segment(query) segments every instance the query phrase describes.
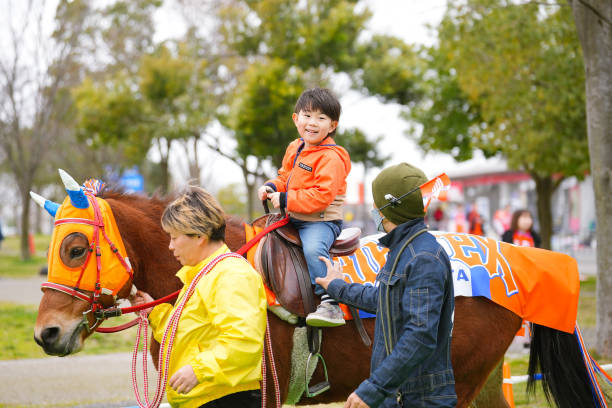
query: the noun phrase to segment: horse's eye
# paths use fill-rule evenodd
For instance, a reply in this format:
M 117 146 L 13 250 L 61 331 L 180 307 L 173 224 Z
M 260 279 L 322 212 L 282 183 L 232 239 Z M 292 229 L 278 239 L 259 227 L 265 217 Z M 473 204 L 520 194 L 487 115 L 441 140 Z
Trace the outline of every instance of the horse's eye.
M 83 256 L 85 254 L 86 250 L 85 248 L 79 247 L 75 247 L 77 248 L 72 248 L 70 251 L 70 257 L 73 259 L 79 258 Z

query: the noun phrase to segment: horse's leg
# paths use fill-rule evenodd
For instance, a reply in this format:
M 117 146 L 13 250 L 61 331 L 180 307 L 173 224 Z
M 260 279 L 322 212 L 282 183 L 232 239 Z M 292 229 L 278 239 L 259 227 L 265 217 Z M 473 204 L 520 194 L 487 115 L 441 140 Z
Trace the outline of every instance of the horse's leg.
M 467 407 L 476 396 L 485 383 L 489 374 L 502 359 L 506 351 L 520 327 L 522 319 L 510 311 L 482 297 L 460 297 L 455 297 L 455 311 L 454 326 L 451 347 L 451 355 L 455 379 L 458 401 L 457 408 Z M 507 407 L 500 386 L 498 390 L 492 397 L 490 407 Z
M 355 390 L 360 383 L 369 377 L 371 352 L 371 347 L 367 347 L 362 341 L 352 321 L 348 321 L 344 326 L 323 329 L 321 352 L 326 363 L 331 389 L 313 398 L 302 398 L 298 405 L 345 401 L 351 392 Z M 321 362 L 319 363 L 310 384 L 316 384 L 324 379 Z M 364 319 L 363 323 L 371 339 L 373 339 L 375 319 Z

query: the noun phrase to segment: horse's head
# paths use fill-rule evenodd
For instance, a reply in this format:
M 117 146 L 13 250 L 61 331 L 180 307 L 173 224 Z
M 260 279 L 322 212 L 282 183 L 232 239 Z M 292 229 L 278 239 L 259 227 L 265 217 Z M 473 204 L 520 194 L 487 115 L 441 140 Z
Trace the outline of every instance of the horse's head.
M 118 297 L 123 298 L 129 295 L 133 276 L 127 253 L 111 208 L 107 201 L 96 196 L 103 185 L 98 181 L 88 181 L 83 188 L 63 170 L 59 170 L 68 194 L 61 206 L 31 192 L 33 199 L 55 217 L 55 223 L 48 255 L 48 281 L 42 284 L 43 293 L 35 327 L 35 340 L 47 354 L 64 356 L 79 351 L 82 347 L 84 341 L 100 323 L 100 310 L 114 305 Z

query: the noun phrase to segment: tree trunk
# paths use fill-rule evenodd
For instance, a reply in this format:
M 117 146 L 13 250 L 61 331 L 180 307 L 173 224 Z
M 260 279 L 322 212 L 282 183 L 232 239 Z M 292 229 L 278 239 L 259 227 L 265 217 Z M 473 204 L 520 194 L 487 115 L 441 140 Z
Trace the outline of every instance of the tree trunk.
M 201 169 L 199 164 L 198 147 L 198 139 L 196 136 L 193 140 L 193 161 L 189 163 L 190 174 L 190 178 L 196 182 L 200 186 L 202 185 L 201 176 Z
M 22 260 L 29 260 L 31 257 L 29 249 L 29 242 L 30 220 L 30 197 L 28 188 L 20 188 L 21 197 L 22 209 L 20 224 L 21 229 L 20 244 L 20 248 L 21 256 Z
M 168 163 L 168 159 L 162 157 L 160 161 L 161 177 L 161 185 L 160 187 L 162 191 L 162 194 L 167 194 L 169 190 L 169 180 Z
M 160 187 L 162 194 L 167 194 L 169 190 L 170 186 L 169 162 L 170 148 L 170 143 L 167 139 L 163 138 L 158 138 L 158 148 L 160 155 L 160 169 L 161 185 Z
M 552 196 L 558 184 L 553 181 L 552 177 L 548 176 L 542 177 L 532 173 L 531 175 L 536 184 L 538 218 L 540 226 L 540 232 L 542 240 L 541 247 L 547 249 L 551 249 L 552 223 L 552 215 L 551 206 Z
M 36 205 L 34 207 L 34 230 L 35 234 L 41 234 L 43 233 L 42 228 L 42 213 L 43 209 Z
M 254 183 L 249 182 L 249 174 L 247 169 L 243 167 L 243 175 L 246 188 L 247 198 L 247 220 L 254 220 L 254 212 L 255 188 Z
M 598 353 L 604 356 L 612 357 L 612 305 L 609 301 L 609 295 L 612 291 L 612 133 L 612 2 L 606 0 L 568 0 L 572 8 L 579 39 L 582 46 L 586 76 L 587 134 L 588 132 L 591 171 L 595 196 L 597 255 L 597 316 L 596 325 L 597 341 L 596 346 Z

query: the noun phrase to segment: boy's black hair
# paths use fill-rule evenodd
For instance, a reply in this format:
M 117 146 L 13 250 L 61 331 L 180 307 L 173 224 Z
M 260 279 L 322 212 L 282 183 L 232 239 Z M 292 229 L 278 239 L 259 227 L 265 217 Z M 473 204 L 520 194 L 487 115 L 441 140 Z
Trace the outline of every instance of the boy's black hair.
M 334 121 L 339 121 L 341 111 L 341 107 L 340 103 L 334 94 L 329 89 L 323 88 L 314 88 L 303 91 L 299 98 L 294 109 L 294 113 L 298 113 L 303 110 L 306 111 L 313 111 L 318 110 L 328 116 Z M 335 130 L 329 134 L 334 136 Z

